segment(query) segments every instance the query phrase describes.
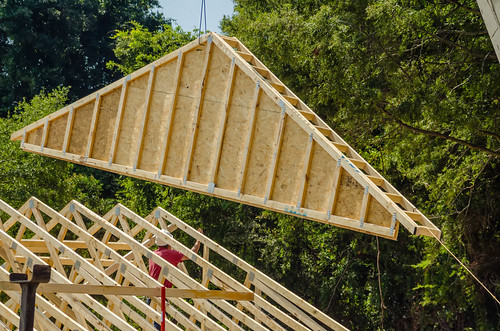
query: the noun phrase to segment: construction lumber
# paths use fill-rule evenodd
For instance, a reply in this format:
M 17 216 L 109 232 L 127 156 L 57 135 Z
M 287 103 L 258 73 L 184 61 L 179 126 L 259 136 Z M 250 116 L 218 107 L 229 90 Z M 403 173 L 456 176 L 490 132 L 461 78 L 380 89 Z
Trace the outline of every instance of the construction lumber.
M 132 286 L 116 286 L 77 284 L 57 284 L 52 283 L 39 285 L 36 292 L 41 293 L 72 293 L 97 294 L 104 294 L 157 297 L 161 296 L 161 288 L 138 287 Z M 253 293 L 247 292 L 223 291 L 219 290 L 201 290 L 179 289 L 167 288 L 165 291 L 165 297 L 186 298 L 195 298 L 246 301 L 253 301 L 254 297 Z M 17 291 L 21 289 L 19 285 L 15 283 L 4 281 L 0 281 L 0 290 Z
M 174 288 L 165 290 L 168 302 L 166 306 L 168 330 L 239 330 L 243 329 L 260 330 L 347 330 L 343 326 L 236 256 L 163 209 L 157 208 L 144 219 L 119 203 L 102 217 L 76 201 L 71 201 L 59 212 L 33 197 L 17 210 L 0 200 L 0 210 L 9 216 L 0 220 L 0 291 L 10 299 L 1 302 L 0 311 L 5 311 L 0 321 L 12 330 L 19 325 L 19 286 L 8 282 L 9 272 L 30 273 L 34 264 L 49 264 L 52 268 L 52 281 L 47 284 L 40 284 L 37 290 L 35 328 L 40 329 L 68 329 L 131 330 L 137 328 L 152 329 L 154 321 L 160 321 L 160 288 L 165 279 L 173 283 Z M 177 237 L 191 237 L 203 243 L 203 255 L 197 255 L 175 238 L 165 238 L 173 248 L 189 258 L 190 270 L 197 269 L 201 279 L 191 278 L 186 269 L 176 268 L 152 252 L 155 236 L 162 236 L 161 229 L 169 229 Z M 240 282 L 229 275 L 235 268 L 225 271 L 209 259 L 217 254 L 216 263 L 225 268 L 231 263 L 247 275 L 245 281 Z M 149 259 L 162 267 L 159 280 L 150 277 L 148 271 Z M 146 304 L 146 297 L 151 297 L 151 304 Z
M 20 141 L 23 150 L 117 173 L 209 195 L 391 239 L 397 239 L 400 222 L 411 234 L 440 237 L 441 231 L 420 212 L 270 71 L 237 39 L 210 33 L 98 91 L 39 120 L 12 134 L 11 139 Z M 416 213 L 419 217 L 412 217 L 407 213 Z

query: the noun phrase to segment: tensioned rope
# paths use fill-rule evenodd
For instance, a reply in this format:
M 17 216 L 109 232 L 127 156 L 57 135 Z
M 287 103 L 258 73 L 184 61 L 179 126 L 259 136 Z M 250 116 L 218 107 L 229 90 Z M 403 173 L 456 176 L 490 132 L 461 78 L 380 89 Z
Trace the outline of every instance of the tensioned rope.
M 465 264 L 461 262 L 441 240 L 431 231 L 430 231 L 433 236 L 455 259 L 475 280 L 487 291 L 496 302 L 500 305 L 500 302 L 495 296 L 479 279 L 469 270 Z

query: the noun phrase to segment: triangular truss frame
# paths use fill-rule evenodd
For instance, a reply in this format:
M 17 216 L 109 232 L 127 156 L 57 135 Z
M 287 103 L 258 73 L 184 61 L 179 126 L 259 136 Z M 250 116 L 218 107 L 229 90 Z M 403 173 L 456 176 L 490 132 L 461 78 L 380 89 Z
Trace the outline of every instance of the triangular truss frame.
M 396 240 L 400 222 L 411 234 L 440 237 L 441 231 L 386 180 L 270 71 L 237 39 L 210 33 L 104 88 L 12 134 L 11 139 L 20 141 L 23 150 L 213 196 Z
M 10 272 L 31 273 L 34 264 L 48 264 L 52 266 L 52 281 L 58 284 L 76 284 L 151 287 L 160 287 L 164 279 L 171 281 L 177 288 L 201 290 L 212 289 L 254 293 L 254 301 L 232 301 L 194 298 L 191 302 L 178 298 L 170 298 L 167 307 L 167 328 L 174 330 L 221 330 L 225 329 L 238 330 L 245 328 L 256 330 L 346 330 L 343 326 L 241 259 L 162 208 L 157 208 L 144 219 L 121 204 L 116 205 L 103 218 L 76 201 L 69 202 L 59 213 L 33 196 L 17 211 L 0 199 L 0 255 L 4 261 L 0 271 L 0 280 L 6 281 Z M 110 330 L 113 326 L 123 330 L 135 330 L 136 326 L 146 329 L 154 328 L 153 321 L 160 321 L 159 298 L 152 298 L 152 304 L 148 305 L 144 298 L 135 296 L 74 294 L 61 293 L 37 295 L 35 317 L 35 327 L 40 330 L 63 329 L 88 329 L 92 326 L 100 330 Z M 168 238 L 170 246 L 187 256 L 200 276 L 198 280 L 189 275 L 185 267 L 176 268 L 152 252 L 153 236 L 161 236 L 161 228 L 199 240 L 203 245 L 203 254 L 195 254 L 177 240 Z M 20 303 L 19 291 L 2 291 L 9 299 L 0 304 L 0 323 L 10 330 L 20 322 L 17 313 Z M 210 259 L 211 255 L 217 255 L 216 261 L 224 260 L 223 266 L 231 265 L 243 279 L 238 281 L 216 266 Z M 163 268 L 158 282 L 149 276 L 147 263 L 150 258 Z

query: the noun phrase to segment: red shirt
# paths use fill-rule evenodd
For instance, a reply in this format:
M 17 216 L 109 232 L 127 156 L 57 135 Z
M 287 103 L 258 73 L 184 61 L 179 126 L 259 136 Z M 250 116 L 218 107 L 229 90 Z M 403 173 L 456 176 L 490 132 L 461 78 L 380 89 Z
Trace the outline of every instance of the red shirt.
M 183 254 L 179 252 L 162 246 L 157 249 L 154 253 L 155 253 L 167 261 L 174 266 L 177 267 L 178 264 L 182 262 Z M 158 280 L 161 271 L 161 267 L 151 260 L 149 260 L 149 275 L 155 279 Z M 172 283 L 165 279 L 164 286 L 170 288 L 172 287 Z

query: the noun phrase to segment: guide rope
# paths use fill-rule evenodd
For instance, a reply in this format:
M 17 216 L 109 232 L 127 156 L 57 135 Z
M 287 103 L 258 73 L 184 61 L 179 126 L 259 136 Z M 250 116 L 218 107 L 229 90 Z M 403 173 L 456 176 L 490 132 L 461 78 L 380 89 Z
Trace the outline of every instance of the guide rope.
M 461 261 L 457 258 L 435 234 L 431 231 L 430 232 L 439 243 L 444 247 L 467 272 L 487 291 L 496 302 L 500 305 L 500 302 L 490 290 L 473 274 Z

